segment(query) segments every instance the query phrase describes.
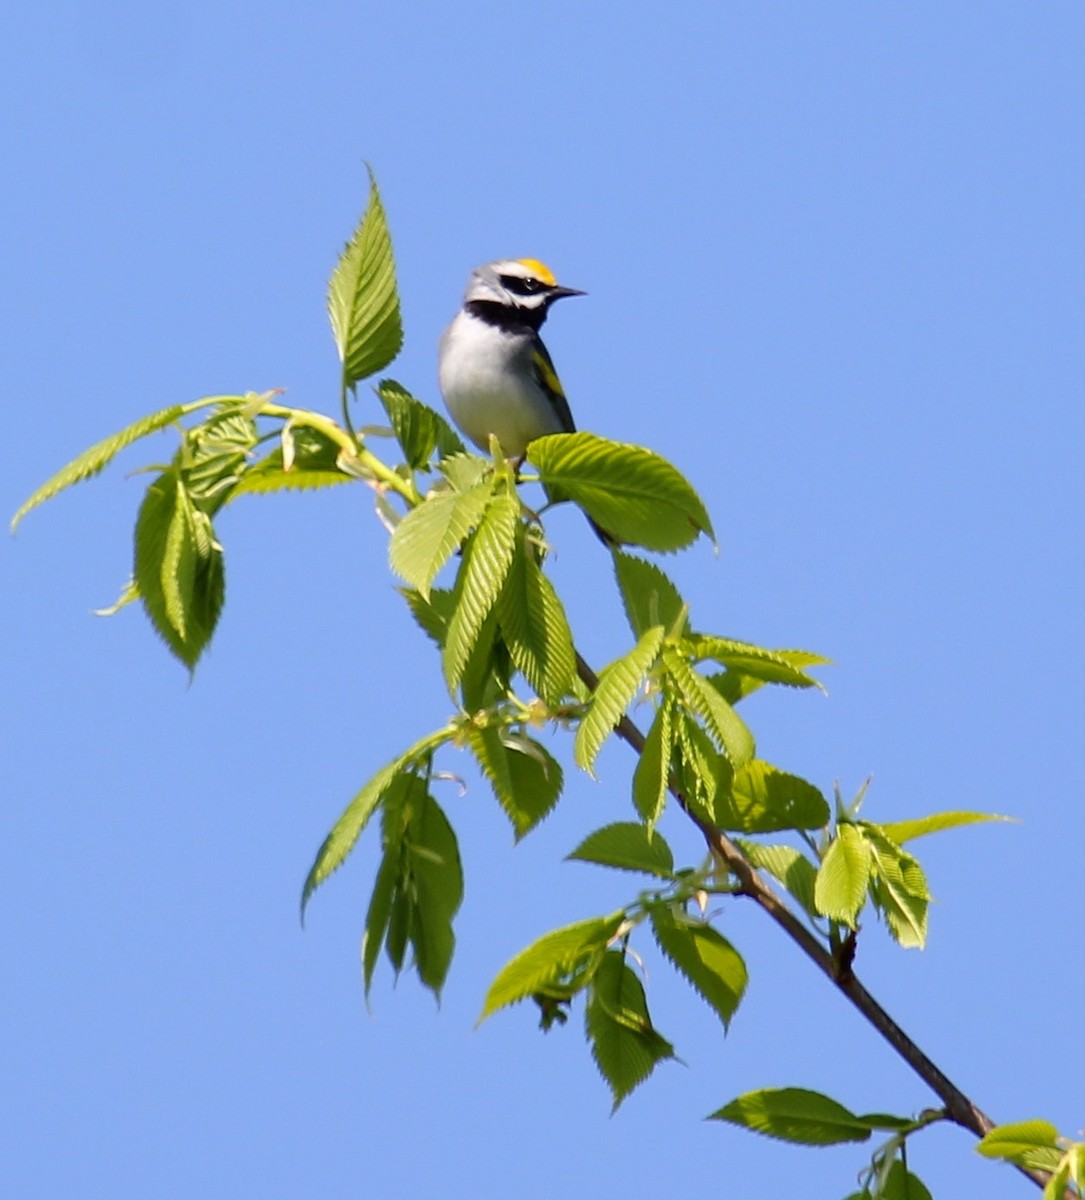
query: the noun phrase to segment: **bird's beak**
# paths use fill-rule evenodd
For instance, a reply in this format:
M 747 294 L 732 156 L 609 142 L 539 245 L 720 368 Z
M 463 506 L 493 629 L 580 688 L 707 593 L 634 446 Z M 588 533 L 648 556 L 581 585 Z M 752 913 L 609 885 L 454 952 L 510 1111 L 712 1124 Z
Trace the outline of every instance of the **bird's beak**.
M 578 296 L 588 294 L 582 290 L 561 286 L 556 286 L 550 290 L 550 297 L 554 299 L 572 296 Z

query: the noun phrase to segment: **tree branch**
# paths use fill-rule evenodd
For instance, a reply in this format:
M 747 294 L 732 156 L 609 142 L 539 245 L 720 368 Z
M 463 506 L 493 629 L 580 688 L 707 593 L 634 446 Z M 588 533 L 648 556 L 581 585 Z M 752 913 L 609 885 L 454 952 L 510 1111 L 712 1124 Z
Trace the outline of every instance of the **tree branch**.
M 713 855 L 722 861 L 740 885 L 734 894 L 748 897 L 765 912 L 851 1003 L 942 1101 L 948 1118 L 980 1138 L 996 1124 L 939 1069 L 881 1006 L 853 973 L 849 962 L 843 966 L 771 889 L 736 844 L 693 811 L 672 778 L 667 788 L 685 813 L 699 829 Z M 646 738 L 628 716 L 624 715 L 615 727 L 616 734 L 640 756 Z M 599 678 L 578 652 L 576 656 L 577 673 L 582 682 L 594 692 Z M 1018 1167 L 1021 1172 L 1042 1188 L 1050 1177 L 1046 1172 Z

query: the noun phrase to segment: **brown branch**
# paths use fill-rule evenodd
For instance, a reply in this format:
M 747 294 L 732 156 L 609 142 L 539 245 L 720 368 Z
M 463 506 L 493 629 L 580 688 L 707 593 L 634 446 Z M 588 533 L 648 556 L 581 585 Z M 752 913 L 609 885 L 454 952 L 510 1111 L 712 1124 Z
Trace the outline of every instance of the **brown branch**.
M 738 882 L 737 894 L 751 899 L 778 925 L 943 1102 L 946 1114 L 951 1120 L 980 1138 L 996 1123 L 967 1097 L 927 1056 L 870 994 L 852 971 L 850 961 L 843 967 L 815 935 L 779 898 L 733 841 L 698 815 L 689 805 L 672 779 L 668 790 L 701 832 L 710 850 L 728 869 Z M 617 735 L 640 756 L 646 740 L 639 728 L 624 714 L 614 729 Z M 596 674 L 578 652 L 576 658 L 578 677 L 593 692 L 599 682 Z M 1042 1188 L 1050 1177 L 1046 1172 L 1018 1167 L 1021 1172 Z

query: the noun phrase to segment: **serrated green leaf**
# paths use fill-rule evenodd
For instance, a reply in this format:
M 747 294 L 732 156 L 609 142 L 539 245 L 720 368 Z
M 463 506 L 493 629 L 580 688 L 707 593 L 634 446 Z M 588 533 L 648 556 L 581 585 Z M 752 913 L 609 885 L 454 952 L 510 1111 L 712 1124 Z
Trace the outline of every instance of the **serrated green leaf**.
M 765 870 L 776 879 L 813 919 L 820 916 L 815 901 L 815 886 L 817 870 L 814 864 L 799 851 L 791 847 L 782 845 L 764 845 L 737 838 L 737 843 L 755 867 Z
M 639 637 L 655 625 L 662 625 L 667 631 L 674 631 L 684 610 L 684 603 L 674 584 L 659 567 L 643 559 L 617 550 L 613 556 L 615 573 L 627 617 L 634 636 Z
M 691 711 L 701 718 L 707 731 L 736 769 L 754 758 L 755 746 L 752 734 L 741 718 L 704 676 L 675 651 L 664 650 L 663 660 L 665 668 Z
M 389 927 L 392 908 L 400 875 L 400 845 L 398 841 L 393 849 L 386 845 L 375 879 L 367 912 L 361 946 L 364 988 L 365 995 L 368 1000 L 376 964 Z M 405 778 L 399 775 L 396 780 Z
M 748 980 L 746 966 L 741 956 L 727 940 L 709 925 L 692 919 L 669 908 L 658 907 L 651 911 L 651 921 L 653 932 L 662 952 L 713 1009 L 727 1029 L 744 995 Z
M 321 431 L 303 424 L 290 425 L 288 436 L 292 457 L 288 463 L 284 461 L 283 445 L 279 446 L 262 458 L 248 466 L 230 492 L 229 500 L 248 494 L 263 494 L 287 490 L 309 490 L 351 482 L 354 478 L 339 466 L 341 448 L 337 442 Z
M 865 900 L 870 876 L 872 855 L 870 845 L 859 830 L 852 824 L 840 824 L 818 870 L 815 885 L 815 904 L 820 913 L 853 928 Z
M 672 719 L 673 740 L 672 767 L 685 800 L 703 817 L 710 822 L 714 820 L 713 811 L 715 798 L 719 791 L 730 787 L 733 771 L 726 757 L 718 752 L 707 734 L 694 717 L 676 707 Z M 664 691 L 668 681 L 664 678 Z
M 133 578 L 152 626 L 179 660 L 192 670 L 210 640 L 222 608 L 225 587 L 222 550 L 214 539 L 207 516 L 194 508 L 175 465 L 156 478 L 147 489 L 136 522 Z
M 539 696 L 550 707 L 558 706 L 572 691 L 575 669 L 575 658 L 571 633 L 564 609 L 552 585 L 541 570 L 520 522 L 516 532 L 516 544 L 507 578 L 498 602 L 498 621 L 502 636 L 516 667 Z
M 684 645 L 695 661 L 711 660 L 735 672 L 764 683 L 781 684 L 800 688 L 821 687 L 819 682 L 803 670 L 803 666 L 828 664 L 829 660 L 806 651 L 768 649 L 745 642 L 704 634 L 691 634 L 684 641 Z
M 816 830 L 828 825 L 830 815 L 828 803 L 816 787 L 803 779 L 780 770 L 766 762 L 755 759 L 736 769 L 730 790 L 718 792 L 713 808 L 718 826 L 723 829 L 752 833 L 763 833 L 791 829 Z
M 985 1157 L 1009 1161 L 1026 1168 L 1053 1171 L 1057 1169 L 1062 1153 L 1058 1144 L 1058 1131 L 1049 1121 L 1039 1119 L 1000 1125 L 988 1131 L 975 1146 L 976 1151 Z
M 469 491 L 479 483 L 492 477 L 494 468 L 493 462 L 489 459 L 465 452 L 451 454 L 439 463 L 439 470 L 454 491 L 461 492 Z
M 406 515 L 393 532 L 389 545 L 389 558 L 392 569 L 427 598 L 433 579 L 482 519 L 492 494 L 489 482 L 479 484 L 465 493 L 450 491 L 434 493 Z
M 625 918 L 624 910 L 605 916 L 578 922 L 547 933 L 511 959 L 496 976 L 487 994 L 479 1020 L 481 1022 L 498 1010 L 561 982 L 574 974 L 581 974 L 599 959 Z
M 520 515 L 519 501 L 513 497 L 507 495 L 494 497 L 466 547 L 456 585 L 456 605 L 451 618 L 443 654 L 445 677 L 449 688 L 452 692 L 463 677 L 464 669 L 486 621 L 492 614 L 508 574 L 513 555 Z
M 798 1088 L 781 1088 L 750 1092 L 736 1098 L 711 1115 L 709 1119 L 720 1119 L 780 1140 L 803 1145 L 828 1145 L 869 1140 L 871 1130 L 857 1116 L 829 1097 L 814 1091 Z
M 174 501 L 168 524 L 159 571 L 165 615 L 182 645 L 186 636 L 187 601 L 193 588 L 198 550 L 195 544 L 195 515 L 191 499 L 183 486 L 179 485 L 173 489 Z
M 421 739 L 375 774 L 356 795 L 340 816 L 320 847 L 304 884 L 301 899 L 301 914 L 303 921 L 308 902 L 313 892 L 346 860 L 373 813 L 386 797 L 396 778 L 401 774 L 412 775 L 419 764 L 428 760 L 434 750 L 452 737 L 454 730 L 450 727 L 435 732 Z
M 10 522 L 10 528 L 13 533 L 25 515 L 66 488 L 100 473 L 119 452 L 137 440 L 178 421 L 186 413 L 186 405 L 172 405 L 167 408 L 146 416 L 90 447 L 57 472 L 34 492 L 20 507 Z
M 614 1112 L 633 1089 L 647 1078 L 658 1062 L 675 1057 L 673 1046 L 656 1031 L 651 1022 L 643 988 L 635 973 L 626 965 L 624 953 L 609 950 L 603 957 L 593 977 L 585 1014 L 587 1034 L 595 1062 L 612 1093 Z
M 483 773 L 491 784 L 496 798 L 512 822 L 516 839 L 520 840 L 550 813 L 560 797 L 563 784 L 563 773 L 559 764 L 540 743 L 524 734 L 512 735 L 510 731 L 491 726 L 482 728 L 470 727 L 467 739 Z
M 400 351 L 403 335 L 391 243 L 385 215 L 374 176 L 370 171 L 370 189 L 367 209 L 351 240 L 344 249 L 329 283 L 328 309 L 336 345 L 343 367 L 343 390 L 351 389 L 360 381 L 385 368 Z
M 256 423 L 250 412 L 251 400 L 244 399 L 223 405 L 204 420 L 186 431 L 180 458 L 185 489 L 199 509 L 210 514 L 216 512 L 235 488 L 247 466 L 248 456 L 258 439 Z
M 590 772 L 600 748 L 624 714 L 659 655 L 665 632 L 662 626 L 655 626 L 644 633 L 632 650 L 604 669 L 577 731 L 574 746 L 574 759 L 580 768 Z
M 454 588 L 455 602 L 444 647 L 444 663 L 446 679 L 451 691 L 461 676 L 465 663 L 485 622 L 495 617 L 495 606 L 506 578 L 512 558 L 519 515 L 518 501 L 506 495 L 493 498 L 475 532 L 468 540 L 464 549 Z
M 527 451 L 544 484 L 575 502 L 617 541 L 665 552 L 678 550 L 692 543 L 700 532 L 714 538 L 710 519 L 699 497 L 682 475 L 666 460 L 641 447 L 613 442 L 587 432 L 545 436 L 532 442 Z
M 439 647 L 443 646 L 454 605 L 454 595 L 452 589 L 434 588 L 430 590 L 428 600 L 422 597 L 416 589 L 398 589 L 406 601 L 412 615 L 420 627 Z
M 644 745 L 634 772 L 632 785 L 634 806 L 644 822 L 651 828 L 659 820 L 665 806 L 670 778 L 673 749 L 672 710 L 671 703 L 664 701 L 659 707 L 646 736 Z
M 878 826 L 863 821 L 860 828 L 870 848 L 872 861 L 871 896 L 896 941 L 905 948 L 920 948 L 925 944 L 930 893 L 922 868 L 916 859 L 884 836 Z
M 463 877 L 457 841 L 454 831 L 437 802 L 427 792 L 415 806 L 407 832 L 406 843 L 409 856 L 414 908 L 409 934 L 418 975 L 423 984 L 439 997 L 451 963 L 455 943 L 452 921 L 463 900 Z
M 486 617 L 467 657 L 459 685 L 462 709 L 469 713 L 477 713 L 495 704 L 509 694 L 512 669 L 510 657 L 498 630 L 496 610 L 492 610 Z M 453 613 L 458 602 L 458 591 L 453 596 Z
M 441 458 L 464 451 L 463 443 L 444 419 L 435 411 L 420 401 L 394 380 L 382 380 L 377 388 L 377 394 L 384 408 L 408 465 L 417 470 L 427 465 L 435 449 L 439 451 Z
M 673 878 L 673 856 L 669 846 L 661 834 L 649 830 L 643 824 L 635 822 L 619 822 L 607 825 L 589 834 L 567 858 L 625 870 L 648 873 L 663 878 Z
M 872 841 L 873 869 L 870 876 L 870 897 L 896 942 L 906 949 L 922 949 L 927 940 L 927 911 L 930 904 L 930 897 L 922 868 L 910 855 L 900 851 L 891 841 L 883 838 L 881 848 Z
M 376 773 L 355 796 L 336 822 L 319 849 L 304 884 L 301 901 L 301 913 L 303 921 L 308 902 L 313 892 L 346 860 L 370 818 L 387 794 L 395 781 L 404 770 L 404 761 L 401 755 Z
M 879 825 L 880 831 L 899 846 L 913 839 L 933 833 L 981 822 L 1012 822 L 1014 818 L 1000 815 L 966 811 L 951 811 L 929 815 L 925 817 Z
M 740 673 L 732 671 L 722 671 L 706 675 L 706 679 L 728 704 L 735 706 L 746 696 L 766 685 L 762 681 L 753 679 Z

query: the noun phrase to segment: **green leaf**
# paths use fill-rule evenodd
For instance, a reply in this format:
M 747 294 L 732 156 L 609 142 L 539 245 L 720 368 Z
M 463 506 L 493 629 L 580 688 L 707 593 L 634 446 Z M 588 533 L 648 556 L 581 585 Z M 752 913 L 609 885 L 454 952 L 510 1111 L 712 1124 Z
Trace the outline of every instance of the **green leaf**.
M 463 878 L 457 840 L 446 816 L 432 796 L 424 794 L 416 806 L 407 833 L 407 840 L 415 911 L 410 927 L 410 940 L 414 953 L 415 965 L 421 982 L 439 997 L 451 963 L 455 941 L 451 923 L 463 900 Z
M 590 433 L 555 434 L 534 440 L 529 447 L 528 456 L 538 469 L 542 482 L 575 502 L 617 541 L 665 552 L 678 550 L 692 543 L 700 532 L 714 538 L 711 522 L 700 498 L 680 473 L 667 461 L 644 448 L 609 441 Z
M 463 710 L 469 713 L 477 713 L 496 704 L 509 695 L 512 666 L 507 649 L 499 635 L 495 610 L 491 610 L 484 620 L 473 646 L 469 651 L 460 682 L 460 703 Z M 454 596 L 454 610 L 458 599 L 458 591 Z
M 563 784 L 563 773 L 559 764 L 540 743 L 524 734 L 513 735 L 510 731 L 493 726 L 483 727 L 469 726 L 468 742 L 493 790 L 496 798 L 512 822 L 516 839 L 520 840 L 550 813 L 559 799 Z
M 575 669 L 575 658 L 571 633 L 564 609 L 552 585 L 540 568 L 533 549 L 526 540 L 523 525 L 519 523 L 516 532 L 516 543 L 508 575 L 498 603 L 498 618 L 500 630 L 513 662 L 532 688 L 549 707 L 556 707 L 572 692 Z
M 574 758 L 578 766 L 590 772 L 600 748 L 626 711 L 658 657 L 665 633 L 663 626 L 655 626 L 644 633 L 634 648 L 604 669 L 577 731 L 574 746 Z
M 373 813 L 386 797 L 398 775 L 412 775 L 419 764 L 427 762 L 434 750 L 452 737 L 454 731 L 450 726 L 425 736 L 374 775 L 356 795 L 340 816 L 320 847 L 304 884 L 301 900 L 301 915 L 303 921 L 308 902 L 313 892 L 346 860 Z
M 420 469 L 427 465 L 435 449 L 439 450 L 442 458 L 451 454 L 464 452 L 463 443 L 448 423 L 435 411 L 417 399 L 395 380 L 381 380 L 377 388 L 377 394 L 386 413 L 407 463 L 412 469 Z
M 392 249 L 384 211 L 374 176 L 370 171 L 370 191 L 367 209 L 351 240 L 344 249 L 329 284 L 328 309 L 336 345 L 343 368 L 343 391 L 351 389 L 360 381 L 385 368 L 400 351 L 403 336 Z
M 552 986 L 557 986 L 574 974 L 582 976 L 581 983 L 586 982 L 586 971 L 597 962 L 625 919 L 624 910 L 607 916 L 581 921 L 547 933 L 518 954 L 504 966 L 492 983 L 485 999 L 479 1022 L 484 1020 L 498 1010 Z
M 428 792 L 425 781 L 414 773 L 400 772 L 385 791 L 382 830 L 382 857 L 368 911 L 362 946 L 363 972 L 367 997 L 382 941 L 397 976 L 402 968 L 408 943 L 412 947 L 418 978 L 439 998 L 455 947 L 451 922 L 463 899 L 462 869 L 455 835 L 440 807 Z
M 993 814 L 965 811 L 951 811 L 929 815 L 925 817 L 879 825 L 880 831 L 899 846 L 910 840 L 933 833 L 981 822 L 1004 821 L 1012 821 L 1014 818 Z
M 449 491 L 432 493 L 419 505 L 408 513 L 394 530 L 389 545 L 389 560 L 393 570 L 426 597 L 436 575 L 482 519 L 491 496 L 491 485 L 486 481 L 465 492 Z
M 438 646 L 442 647 L 446 639 L 448 626 L 454 606 L 454 594 L 452 589 L 432 588 L 427 601 L 416 589 L 398 589 L 406 601 L 412 615 L 420 627 Z
M 1049 1176 L 1042 1193 L 1041 1200 L 1064 1200 L 1071 1180 L 1071 1166 L 1065 1157 L 1060 1163 L 1058 1169 Z M 1071 1195 L 1081 1196 L 1081 1180 L 1077 1179 L 1077 1189 Z
M 978 1153 L 989 1158 L 1005 1160 L 1025 1168 L 1052 1171 L 1056 1170 L 1062 1155 L 1058 1142 L 1058 1131 L 1050 1122 L 1039 1119 L 1000 1125 L 988 1131 L 975 1147 Z
M 915 1118 L 879 1112 L 861 1114 L 858 1118 L 861 1122 L 872 1130 L 876 1130 L 896 1132 L 914 1132 L 916 1127 Z
M 931 1193 L 917 1176 L 908 1170 L 900 1159 L 895 1159 L 890 1166 L 879 1194 L 879 1200 L 932 1200 Z
M 256 424 L 250 412 L 252 398 L 243 398 L 222 406 L 203 421 L 186 432 L 179 460 L 185 489 L 200 509 L 210 514 L 218 510 L 238 483 L 248 464 L 248 456 L 259 439 Z
M 225 588 L 222 549 L 215 540 L 207 515 L 197 510 L 181 482 L 179 470 L 172 466 L 149 485 L 136 520 L 133 578 L 153 627 L 179 660 L 192 670 L 209 642 L 222 609 Z
M 856 826 L 849 824 L 840 824 L 817 872 L 815 888 L 815 903 L 820 913 L 853 928 L 865 899 L 870 876 L 872 855 L 870 845 Z
M 896 941 L 905 948 L 920 948 L 925 944 L 927 929 L 927 911 L 931 897 L 925 876 L 917 860 L 883 835 L 878 826 L 865 822 L 860 825 L 872 855 L 871 897 Z
M 469 491 L 479 483 L 493 475 L 494 465 L 490 459 L 465 452 L 453 454 L 439 463 L 439 469 L 453 490 L 459 492 Z
M 642 872 L 669 879 L 673 877 L 673 856 L 668 844 L 658 832 L 651 832 L 642 824 L 634 822 L 618 822 L 600 828 L 584 839 L 576 849 L 567 856 L 570 860 L 583 861 L 630 871 Z
M 180 420 L 187 410 L 184 405 L 172 405 L 167 408 L 146 416 L 94 445 L 75 458 L 37 489 L 22 505 L 11 520 L 10 529 L 14 533 L 18 525 L 27 513 L 68 487 L 100 473 L 118 453 L 133 442 Z
M 730 787 L 733 771 L 726 757 L 718 752 L 707 734 L 691 714 L 681 711 L 676 706 L 672 722 L 674 737 L 672 756 L 673 771 L 685 800 L 704 818 L 710 822 L 714 820 L 713 812 L 715 799 L 719 792 Z
M 303 922 L 307 905 L 312 894 L 347 858 L 373 813 L 382 802 L 401 773 L 410 774 L 404 771 L 404 758 L 400 756 L 378 771 L 355 796 L 336 822 L 319 849 L 304 883 L 301 900 L 301 914 Z
M 780 1140 L 805 1145 L 828 1145 L 869 1140 L 870 1129 L 860 1118 L 832 1099 L 818 1092 L 799 1088 L 781 1088 L 750 1092 L 736 1098 L 711 1115 L 711 1119 L 720 1119 Z
M 671 770 L 671 761 L 673 752 L 672 707 L 669 702 L 662 702 L 659 707 L 649 729 L 633 775 L 633 800 L 636 810 L 647 825 L 653 827 L 662 814 L 666 802 Z
M 717 745 L 727 756 L 732 765 L 737 768 L 751 760 L 755 752 L 754 738 L 744 722 L 707 679 L 674 650 L 664 650 L 663 661 L 667 671 L 691 711 L 703 720 L 707 731 Z
M 817 830 L 829 824 L 829 804 L 816 787 L 801 778 L 783 771 L 761 760 L 752 760 L 736 770 L 729 792 L 721 790 L 717 795 L 714 808 L 717 823 L 721 828 L 749 833 L 763 833 L 791 829 Z
M 443 656 L 446 681 L 452 692 L 463 677 L 464 669 L 486 620 L 490 615 L 502 590 L 511 564 L 520 518 L 520 505 L 516 498 L 506 495 L 494 497 L 465 550 L 456 586 L 457 601 L 450 623 Z
M 130 577 L 117 599 L 112 605 L 94 611 L 94 615 L 104 617 L 112 616 L 128 605 L 140 599 L 139 591 L 134 579 Z
M 819 682 L 803 670 L 804 666 L 827 664 L 829 660 L 806 651 L 768 649 L 748 643 L 711 635 L 691 634 L 685 640 L 685 645 L 695 661 L 712 660 L 732 671 L 764 683 L 781 684 L 800 688 L 821 687 Z
M 639 638 L 650 628 L 661 624 L 667 631 L 680 632 L 676 629 L 686 606 L 673 583 L 661 569 L 646 560 L 616 550 L 613 556 L 615 572 L 627 618 L 634 635 Z
M 1085 1142 L 1079 1141 L 1071 1144 L 1067 1150 L 1064 1160 L 1064 1164 L 1068 1169 L 1069 1174 L 1079 1189 L 1085 1186 Z
M 709 925 L 668 908 L 657 907 L 651 910 L 651 924 L 657 942 L 666 957 L 714 1010 L 727 1029 L 744 995 L 748 980 L 746 966 L 741 956 L 727 940 Z
M 765 870 L 776 879 L 813 919 L 820 915 L 815 902 L 815 886 L 817 869 L 813 863 L 800 852 L 791 847 L 782 845 L 763 845 L 738 838 L 737 843 L 755 867 Z
M 340 445 L 323 432 L 302 424 L 292 424 L 284 435 L 292 455 L 289 462 L 284 461 L 283 445 L 279 446 L 247 468 L 229 494 L 230 501 L 244 494 L 264 494 L 287 490 L 311 490 L 351 482 L 353 477 L 339 467 Z
M 658 1062 L 675 1057 L 673 1046 L 656 1031 L 651 1022 L 642 985 L 636 975 L 628 966 L 621 951 L 609 951 L 603 957 L 593 977 L 586 1012 L 586 1030 L 594 1060 L 612 1092 L 614 1112 L 627 1095 L 650 1074 Z
M 398 838 L 394 846 L 385 845 L 383 854 L 376 876 L 367 912 L 361 946 L 365 997 L 368 999 L 377 960 L 388 930 L 401 871 L 399 859 L 401 842 Z M 416 778 L 412 776 L 398 775 L 394 783 Z M 401 956 L 398 967 L 393 960 L 393 965 L 397 972 L 403 961 Z M 404 934 L 403 945 L 407 941 Z

